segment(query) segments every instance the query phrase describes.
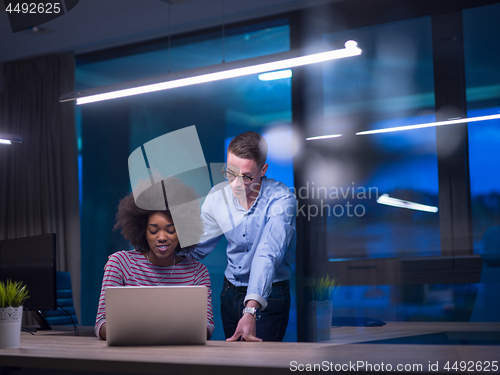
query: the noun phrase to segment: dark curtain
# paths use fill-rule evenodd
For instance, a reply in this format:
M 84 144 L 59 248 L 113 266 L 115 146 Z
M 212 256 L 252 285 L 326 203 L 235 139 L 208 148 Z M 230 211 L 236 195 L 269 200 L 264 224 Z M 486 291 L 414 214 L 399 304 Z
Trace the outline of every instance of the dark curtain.
M 0 132 L 17 134 L 23 137 L 23 144 L 0 145 L 0 239 L 9 239 L 51 233 L 57 233 L 57 255 L 58 271 L 70 271 L 72 278 L 75 307 L 80 312 L 80 221 L 79 216 L 78 161 L 74 106 L 74 103 L 59 103 L 59 98 L 62 93 L 73 91 L 74 87 L 75 61 L 72 53 L 58 55 L 52 55 L 29 60 L 4 63 L 3 70 L 3 90 L 1 99 L 0 124 Z

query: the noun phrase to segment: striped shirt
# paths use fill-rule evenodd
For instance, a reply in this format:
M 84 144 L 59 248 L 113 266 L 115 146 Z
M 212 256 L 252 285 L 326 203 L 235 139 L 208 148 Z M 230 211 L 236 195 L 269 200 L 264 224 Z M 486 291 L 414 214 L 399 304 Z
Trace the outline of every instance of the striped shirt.
M 210 277 L 207 269 L 203 264 L 187 257 L 173 267 L 164 267 L 153 265 L 144 257 L 143 253 L 135 250 L 130 251 L 120 251 L 111 255 L 105 267 L 95 326 L 95 335 L 99 337 L 100 328 L 105 321 L 105 289 L 110 286 L 152 286 L 197 285 L 206 286 L 208 290 L 207 319 L 207 327 L 212 337 L 214 329 L 214 324 L 212 307 L 211 288 Z

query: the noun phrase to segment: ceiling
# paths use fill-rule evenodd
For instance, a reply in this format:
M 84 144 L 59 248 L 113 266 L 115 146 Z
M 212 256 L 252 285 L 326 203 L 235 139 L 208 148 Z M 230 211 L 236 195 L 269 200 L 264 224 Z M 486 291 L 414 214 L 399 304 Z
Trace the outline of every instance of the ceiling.
M 39 35 L 26 31 L 13 33 L 2 1 L 0 1 L 0 62 L 19 60 L 46 54 L 73 51 L 77 53 L 88 52 L 120 45 L 147 40 L 179 33 L 207 28 L 212 26 L 226 24 L 289 11 L 320 4 L 332 2 L 331 0 L 131 0 L 80 0 L 74 8 L 62 16 L 40 26 L 47 31 Z

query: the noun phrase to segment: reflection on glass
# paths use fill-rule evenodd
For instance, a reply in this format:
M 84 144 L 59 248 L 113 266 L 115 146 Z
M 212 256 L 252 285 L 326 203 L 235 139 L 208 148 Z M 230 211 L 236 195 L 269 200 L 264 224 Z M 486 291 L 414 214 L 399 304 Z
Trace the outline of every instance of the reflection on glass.
M 384 194 L 398 201 L 414 202 L 427 207 L 438 207 L 438 179 L 435 129 L 420 129 L 402 132 L 357 136 L 356 131 L 388 128 L 435 121 L 431 29 L 430 18 L 419 18 L 324 35 L 324 42 L 335 44 L 348 37 L 356 40 L 363 50 L 363 54 L 355 59 L 324 64 L 323 75 L 324 105 L 324 134 L 344 134 L 339 138 L 320 142 L 329 142 L 327 146 L 318 146 L 323 155 L 311 165 L 318 171 L 311 174 L 310 180 L 316 183 L 316 187 L 311 186 L 310 193 L 320 193 L 318 185 L 327 190 L 315 198 L 323 215 L 327 215 L 328 231 L 327 243 L 329 260 L 334 261 L 362 259 L 440 255 L 439 213 L 413 210 L 376 203 Z
M 131 80 L 161 75 L 171 72 L 175 72 L 219 64 L 224 61 L 228 62 L 285 51 L 289 50 L 289 27 L 286 19 L 261 24 L 231 29 L 226 28 L 223 46 L 222 32 L 215 32 L 199 34 L 195 36 L 178 38 L 172 37 L 169 48 L 168 40 L 164 39 L 154 44 L 133 46 L 110 55 L 108 59 L 96 59 L 81 57 L 76 71 L 75 84 L 76 90 L 113 84 Z
M 291 78 L 269 81 L 260 81 L 257 75 L 216 82 L 112 101 L 79 106 L 81 132 L 82 180 L 82 302 L 82 324 L 93 324 L 97 308 L 95 297 L 100 292 L 101 280 L 95 275 L 102 275 L 102 267 L 109 254 L 130 247 L 116 232 L 112 232 L 117 203 L 127 193 L 130 186 L 127 158 L 138 149 L 137 154 L 143 156 L 143 145 L 151 168 L 166 173 L 178 173 L 177 177 L 194 186 L 201 197 L 206 196 L 210 187 L 223 181 L 221 171 L 225 161 L 226 141 L 247 130 L 252 130 L 265 135 L 270 147 L 268 176 L 293 187 L 293 166 L 291 160 L 298 147 L 291 134 Z M 129 56 L 88 64 L 79 64 L 77 68 L 78 88 L 99 86 L 111 82 L 119 82 L 148 75 L 164 74 L 167 64 L 166 55 L 160 53 L 160 46 L 146 56 L 131 47 Z M 226 61 L 241 59 L 289 50 L 290 43 L 288 23 L 278 20 L 226 32 Z M 166 155 L 161 148 L 148 151 L 145 144 L 161 136 L 195 125 L 209 174 L 198 168 L 198 159 L 190 161 L 189 168 L 195 168 L 192 175 L 181 173 L 187 164 L 182 165 L 180 158 Z M 184 40 L 184 44 L 173 44 L 171 70 L 180 70 L 221 62 L 220 35 L 202 33 Z M 214 299 L 218 298 L 227 259 L 224 238 L 204 262 L 210 272 Z M 292 307 L 285 341 L 297 341 L 296 322 L 295 293 L 292 288 Z M 139 158 L 134 173 L 130 176 L 134 187 L 138 180 L 150 180 L 146 162 Z M 214 317 L 218 320 L 213 339 L 224 339 L 218 303 L 214 300 Z M 204 175 L 199 185 L 188 181 L 199 173 Z M 172 145 L 178 155 L 185 154 L 179 145 Z M 159 159 L 163 164 L 152 165 Z
M 500 73 L 498 67 L 500 63 L 500 44 L 498 38 L 498 17 L 500 17 L 500 3 L 487 6 L 469 9 L 463 12 L 465 69 L 466 75 L 467 113 L 468 117 L 499 114 L 500 110 L 498 98 L 500 91 Z M 468 124 L 469 156 L 469 165 L 471 197 L 473 240 L 474 252 L 484 254 L 482 240 L 487 230 L 500 224 L 500 175 L 495 172 L 500 164 L 500 152 L 498 146 L 500 142 L 500 120 Z

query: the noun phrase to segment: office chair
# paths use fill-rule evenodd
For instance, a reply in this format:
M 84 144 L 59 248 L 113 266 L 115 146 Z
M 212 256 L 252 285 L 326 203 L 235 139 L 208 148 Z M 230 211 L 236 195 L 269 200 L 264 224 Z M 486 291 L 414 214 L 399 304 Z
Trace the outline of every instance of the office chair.
M 44 311 L 43 315 L 46 321 L 51 325 L 73 325 L 78 325 L 76 313 L 73 302 L 71 280 L 71 276 L 69 272 L 59 271 L 57 273 L 57 310 Z

